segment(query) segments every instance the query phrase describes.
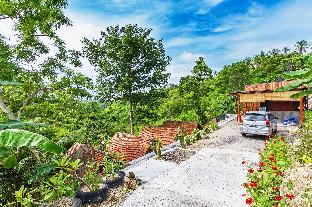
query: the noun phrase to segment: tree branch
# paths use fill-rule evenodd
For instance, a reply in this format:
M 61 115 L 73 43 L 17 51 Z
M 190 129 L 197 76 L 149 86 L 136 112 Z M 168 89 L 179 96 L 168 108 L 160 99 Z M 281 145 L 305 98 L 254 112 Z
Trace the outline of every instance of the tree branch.
M 41 91 L 41 89 L 38 89 L 29 94 L 28 95 L 25 100 L 24 100 L 22 105 L 21 107 L 17 113 L 17 118 L 20 119 L 22 111 L 24 110 L 27 105 L 35 95 Z
M 9 16 L 0 15 L 0 20 L 2 20 L 10 18 Z
M 0 107 L 5 114 L 7 114 L 8 118 L 11 120 L 18 120 L 17 116 L 16 118 L 12 111 L 8 108 L 4 102 L 2 97 L 0 95 Z
M 51 89 L 47 87 L 42 87 L 44 88 L 37 89 L 31 93 L 29 94 L 28 95 L 25 100 L 24 100 L 22 105 L 18 112 L 17 113 L 17 118 L 20 119 L 22 113 L 25 108 L 34 96 L 36 96 L 39 92 L 44 91 L 48 91 Z

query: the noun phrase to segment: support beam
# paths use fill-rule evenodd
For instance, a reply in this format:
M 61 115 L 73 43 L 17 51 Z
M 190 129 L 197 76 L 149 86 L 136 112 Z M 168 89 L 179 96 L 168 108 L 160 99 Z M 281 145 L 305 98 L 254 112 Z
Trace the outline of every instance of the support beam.
M 303 97 L 300 97 L 300 126 L 303 126 L 304 117 L 303 112 Z
M 237 94 L 238 103 L 237 112 L 237 122 L 240 123 L 241 123 L 241 119 L 240 106 L 240 94 Z

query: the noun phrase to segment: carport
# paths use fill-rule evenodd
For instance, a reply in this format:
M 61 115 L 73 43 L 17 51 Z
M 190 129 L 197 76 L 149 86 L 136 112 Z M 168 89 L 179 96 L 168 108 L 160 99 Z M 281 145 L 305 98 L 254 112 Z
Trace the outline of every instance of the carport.
M 277 89 L 290 83 L 289 81 L 283 81 L 281 82 L 266 83 L 260 84 L 246 85 L 244 91 L 240 92 L 233 93 L 237 98 L 238 103 L 237 108 L 238 122 L 242 122 L 241 115 L 248 111 L 254 111 L 263 110 L 271 112 L 274 116 L 278 118 L 278 122 L 282 123 L 285 117 L 299 117 L 299 125 L 303 125 L 304 117 L 303 113 L 308 107 L 308 97 L 292 98 L 291 96 L 306 88 L 302 87 L 292 91 L 279 92 L 275 92 Z

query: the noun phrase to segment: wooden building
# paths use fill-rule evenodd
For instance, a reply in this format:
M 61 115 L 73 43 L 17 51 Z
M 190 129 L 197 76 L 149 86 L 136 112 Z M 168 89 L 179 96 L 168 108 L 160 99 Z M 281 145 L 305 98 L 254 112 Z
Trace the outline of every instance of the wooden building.
M 269 111 L 278 118 L 279 122 L 283 121 L 285 117 L 290 116 L 295 116 L 299 117 L 299 121 L 301 126 L 303 124 L 304 118 L 303 112 L 308 108 L 308 98 L 304 97 L 296 98 L 291 98 L 292 95 L 297 93 L 301 90 L 305 90 L 305 87 L 301 87 L 295 90 L 291 91 L 279 92 L 275 92 L 277 89 L 290 83 L 289 81 L 281 81 L 283 82 L 264 83 L 262 84 L 246 85 L 244 91 L 234 93 L 235 96 L 237 96 L 238 104 L 238 121 L 241 122 L 242 120 L 241 115 L 248 111 L 253 111 L 264 110 Z

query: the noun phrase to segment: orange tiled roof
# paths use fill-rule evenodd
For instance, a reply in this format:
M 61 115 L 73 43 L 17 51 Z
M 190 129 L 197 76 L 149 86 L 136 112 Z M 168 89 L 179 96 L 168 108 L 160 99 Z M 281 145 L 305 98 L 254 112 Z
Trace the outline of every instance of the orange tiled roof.
M 246 85 L 244 91 L 245 92 L 259 92 L 270 91 L 274 91 L 281 87 L 286 85 L 292 82 L 293 81 L 283 81 L 281 82 L 264 83 L 260 84 Z

